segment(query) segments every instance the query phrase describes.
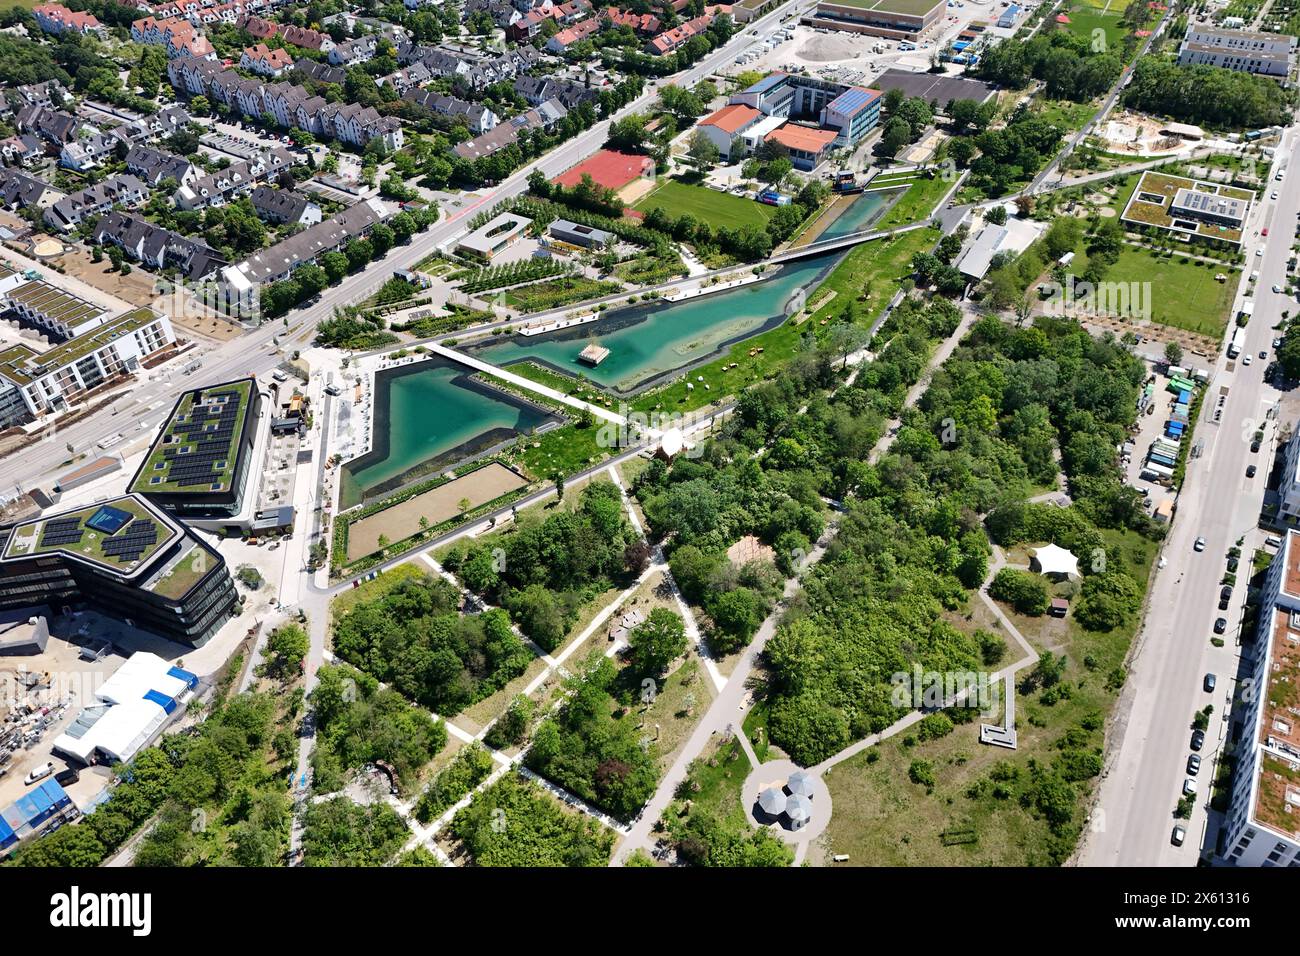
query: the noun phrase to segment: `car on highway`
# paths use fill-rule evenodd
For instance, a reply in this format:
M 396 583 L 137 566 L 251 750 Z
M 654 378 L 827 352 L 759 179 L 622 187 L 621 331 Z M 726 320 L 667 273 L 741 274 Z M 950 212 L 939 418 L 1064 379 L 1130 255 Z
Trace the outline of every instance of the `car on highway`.
M 1283 290 L 1281 284 L 1274 284 L 1272 287 L 1272 292 L 1275 294 L 1282 294 Z
M 1258 257 L 1262 257 L 1263 253 L 1263 248 L 1261 247 L 1256 249 L 1255 254 Z
M 1226 630 L 1227 622 L 1225 618 L 1220 617 L 1215 620 L 1213 627 L 1214 634 L 1224 634 Z
M 1252 453 L 1258 453 L 1260 449 L 1261 445 L 1260 440 L 1253 440 L 1251 444 L 1250 449 Z
M 1261 232 L 1262 237 L 1267 237 L 1268 235 L 1268 229 L 1266 226 Z
M 1275 350 L 1281 346 L 1282 342 L 1282 337 L 1275 337 L 1272 343 L 1272 346 Z
M 1198 775 L 1201 764 L 1201 757 L 1194 753 L 1188 756 L 1187 767 L 1187 773 L 1193 776 Z
M 1192 750 L 1196 751 L 1200 751 L 1204 745 L 1205 737 L 1204 731 L 1200 729 L 1195 729 L 1192 734 L 1190 744 Z
M 1266 359 L 1267 355 L 1267 350 L 1260 350 L 1258 356 L 1261 360 Z
M 1204 537 L 1198 537 L 1195 539 L 1194 546 L 1194 551 L 1199 552 L 1204 551 L 1206 544 Z
M 1215 673 L 1207 673 L 1203 680 L 1203 687 L 1205 692 L 1213 692 L 1216 686 L 1217 680 Z
M 1183 846 L 1186 836 L 1186 828 L 1182 825 L 1174 825 L 1171 836 L 1171 843 L 1175 846 Z
M 1194 779 L 1189 777 L 1185 779 L 1182 790 L 1183 794 L 1187 796 L 1194 796 L 1197 791 L 1197 781 Z
M 1271 200 L 1278 200 L 1278 193 L 1275 189 L 1274 191 L 1272 191 L 1270 196 Z
M 1256 475 L 1257 470 L 1256 466 L 1252 464 L 1247 467 L 1246 472 L 1246 478 L 1252 478 Z
M 1249 355 L 1245 355 L 1243 359 L 1243 365 L 1248 366 L 1252 365 L 1252 357 Z

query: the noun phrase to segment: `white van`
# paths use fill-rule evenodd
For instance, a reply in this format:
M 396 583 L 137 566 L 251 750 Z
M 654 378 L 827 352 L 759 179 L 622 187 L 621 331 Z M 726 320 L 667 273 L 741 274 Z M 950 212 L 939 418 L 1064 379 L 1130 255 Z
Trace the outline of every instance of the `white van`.
M 25 785 L 30 785 L 44 779 L 49 776 L 54 772 L 54 766 L 50 761 L 44 764 L 33 768 L 27 775 L 24 780 Z
M 275 381 L 283 383 L 288 380 L 288 375 L 282 371 L 278 370 L 272 373 L 272 377 Z

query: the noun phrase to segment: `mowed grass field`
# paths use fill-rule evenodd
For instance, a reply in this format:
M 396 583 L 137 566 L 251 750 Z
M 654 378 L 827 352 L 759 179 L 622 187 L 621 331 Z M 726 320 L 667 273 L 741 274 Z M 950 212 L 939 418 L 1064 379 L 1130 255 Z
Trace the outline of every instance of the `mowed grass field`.
M 1125 36 L 1130 32 L 1130 28 L 1120 23 L 1120 17 L 1131 0 L 1112 0 L 1108 5 L 1107 0 L 1074 0 L 1066 11 L 1071 21 L 1069 25 L 1061 25 L 1071 32 L 1091 40 L 1097 35 L 1095 31 L 1102 30 L 1108 50 L 1118 52 Z
M 1178 254 L 1170 258 L 1158 257 L 1145 250 L 1127 247 L 1121 251 L 1118 261 L 1106 271 L 1104 281 L 1120 283 L 1150 283 L 1150 301 L 1153 320 L 1159 323 L 1215 337 L 1222 335 L 1228 320 L 1239 271 L 1220 265 L 1211 266 L 1193 261 L 1182 263 Z M 1213 278 L 1219 273 L 1228 274 L 1228 281 L 1220 283 Z
M 700 221 L 706 222 L 713 228 L 737 229 L 747 226 L 763 227 L 777 208 L 745 198 L 724 193 L 702 186 L 688 184 L 672 179 L 666 179 L 651 193 L 635 204 L 635 209 L 644 213 L 659 207 L 669 216 L 675 218 L 688 214 Z

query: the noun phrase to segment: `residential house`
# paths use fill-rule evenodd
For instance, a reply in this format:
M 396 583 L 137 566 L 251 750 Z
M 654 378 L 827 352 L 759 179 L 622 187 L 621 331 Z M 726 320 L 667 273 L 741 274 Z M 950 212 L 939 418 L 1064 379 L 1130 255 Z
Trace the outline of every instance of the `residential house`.
M 306 49 L 310 49 L 328 53 L 334 46 L 332 39 L 326 34 L 312 29 L 293 25 L 281 25 L 280 36 L 286 43 Z
M 38 25 L 44 32 L 59 35 L 66 33 L 74 33 L 82 35 L 93 35 L 103 38 L 108 32 L 92 13 L 84 12 L 75 12 L 58 3 L 45 3 L 36 6 L 31 10 Z
M 80 123 L 74 116 L 64 112 L 43 107 L 31 105 L 21 108 L 15 118 L 15 126 L 19 132 L 33 132 L 47 142 L 60 147 L 76 138 Z
M 133 207 L 143 202 L 148 195 L 148 187 L 132 174 L 120 174 L 63 197 L 45 210 L 44 221 L 54 228 L 69 232 L 87 218 L 101 215 L 116 206 Z
M 269 77 L 279 77 L 293 66 L 293 57 L 283 48 L 270 49 L 262 42 L 243 50 L 240 61 L 241 68 Z
M 34 162 L 43 155 L 43 148 L 36 137 L 30 134 L 23 134 L 0 140 L 0 158 L 6 166 L 26 166 Z
M 279 30 L 279 25 L 273 21 L 250 15 L 237 22 L 239 27 L 257 40 L 264 41 L 276 36 Z
M 651 55 L 662 56 L 674 52 L 692 38 L 705 32 L 713 20 L 712 14 L 707 13 L 701 16 L 685 22 L 656 36 L 648 42 L 646 49 Z
M 473 161 L 493 154 L 515 143 L 521 132 L 538 128 L 551 129 L 568 113 L 557 100 L 550 100 L 540 106 L 501 123 L 490 131 L 468 141 L 456 144 L 452 151 L 462 159 Z
M 103 160 L 113 158 L 118 143 L 123 141 L 123 137 L 105 133 L 93 132 L 65 144 L 60 153 L 60 166 L 78 171 L 83 171 L 97 167 Z
M 243 262 L 223 269 L 221 283 L 226 300 L 233 312 L 247 314 L 256 309 L 261 286 L 288 278 L 301 265 L 315 261 L 322 254 L 343 249 L 350 241 L 367 236 L 374 226 L 388 217 L 389 209 L 378 199 L 367 199 L 264 250 L 256 253 Z
M 312 226 L 322 221 L 322 211 L 319 205 L 301 193 L 285 189 L 278 189 L 265 184 L 256 187 L 251 194 L 250 201 L 260 217 L 265 221 L 277 224 L 290 224 L 300 226 Z
M 198 171 L 187 158 L 171 153 L 136 144 L 128 152 L 125 161 L 127 171 L 136 176 L 152 188 L 156 188 L 164 179 L 172 179 L 179 185 L 189 184 L 198 178 Z
M 1 168 L 0 173 L 0 199 L 8 209 L 19 209 L 34 207 L 40 209 L 47 209 L 63 198 L 66 194 L 42 180 L 11 168 Z
M 277 177 L 292 166 L 292 156 L 285 150 L 276 147 L 255 160 L 233 163 L 229 167 L 180 186 L 172 198 L 178 208 L 189 211 L 226 204 L 242 194 L 251 192 L 257 184 Z
M 563 54 L 572 46 L 595 35 L 600 30 L 601 20 L 594 16 L 572 25 L 556 33 L 547 41 L 546 48 L 550 53 Z
M 200 239 L 182 235 L 135 216 L 115 210 L 104 214 L 97 222 L 91 236 L 92 241 L 99 244 L 112 244 L 122 248 L 129 258 L 156 269 L 176 268 L 187 281 L 200 281 L 228 264 L 217 251 Z
M 372 34 L 367 34 L 362 36 L 339 43 L 330 50 L 328 56 L 330 63 L 336 66 L 345 67 L 374 58 L 377 51 L 377 38 Z
M 306 58 L 298 58 L 294 64 L 294 71 L 305 77 L 321 83 L 337 84 L 342 85 L 346 79 L 346 70 Z
M 494 112 L 481 104 L 472 103 L 453 97 L 427 90 L 411 90 L 404 95 L 404 99 L 436 114 L 454 119 L 463 117 L 469 130 L 476 135 L 489 131 L 497 126 L 499 119 Z

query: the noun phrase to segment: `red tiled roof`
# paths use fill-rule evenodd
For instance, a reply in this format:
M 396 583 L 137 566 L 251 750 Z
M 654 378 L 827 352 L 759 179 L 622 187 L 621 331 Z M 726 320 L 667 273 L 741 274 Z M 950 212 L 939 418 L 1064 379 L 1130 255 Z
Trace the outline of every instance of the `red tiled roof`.
M 699 126 L 714 126 L 728 134 L 734 134 L 751 123 L 761 114 L 757 109 L 744 104 L 732 104 L 726 106 L 709 116 L 699 121 Z
M 646 156 L 604 149 L 552 180 L 556 184 L 571 188 L 580 182 L 584 174 L 589 175 L 596 184 L 617 191 L 639 177 L 648 174 L 653 167 L 652 161 Z
M 816 155 L 828 147 L 837 137 L 837 131 L 828 129 L 816 129 L 787 123 L 770 132 L 765 138 L 765 142 L 774 142 L 790 150 L 795 150 Z

